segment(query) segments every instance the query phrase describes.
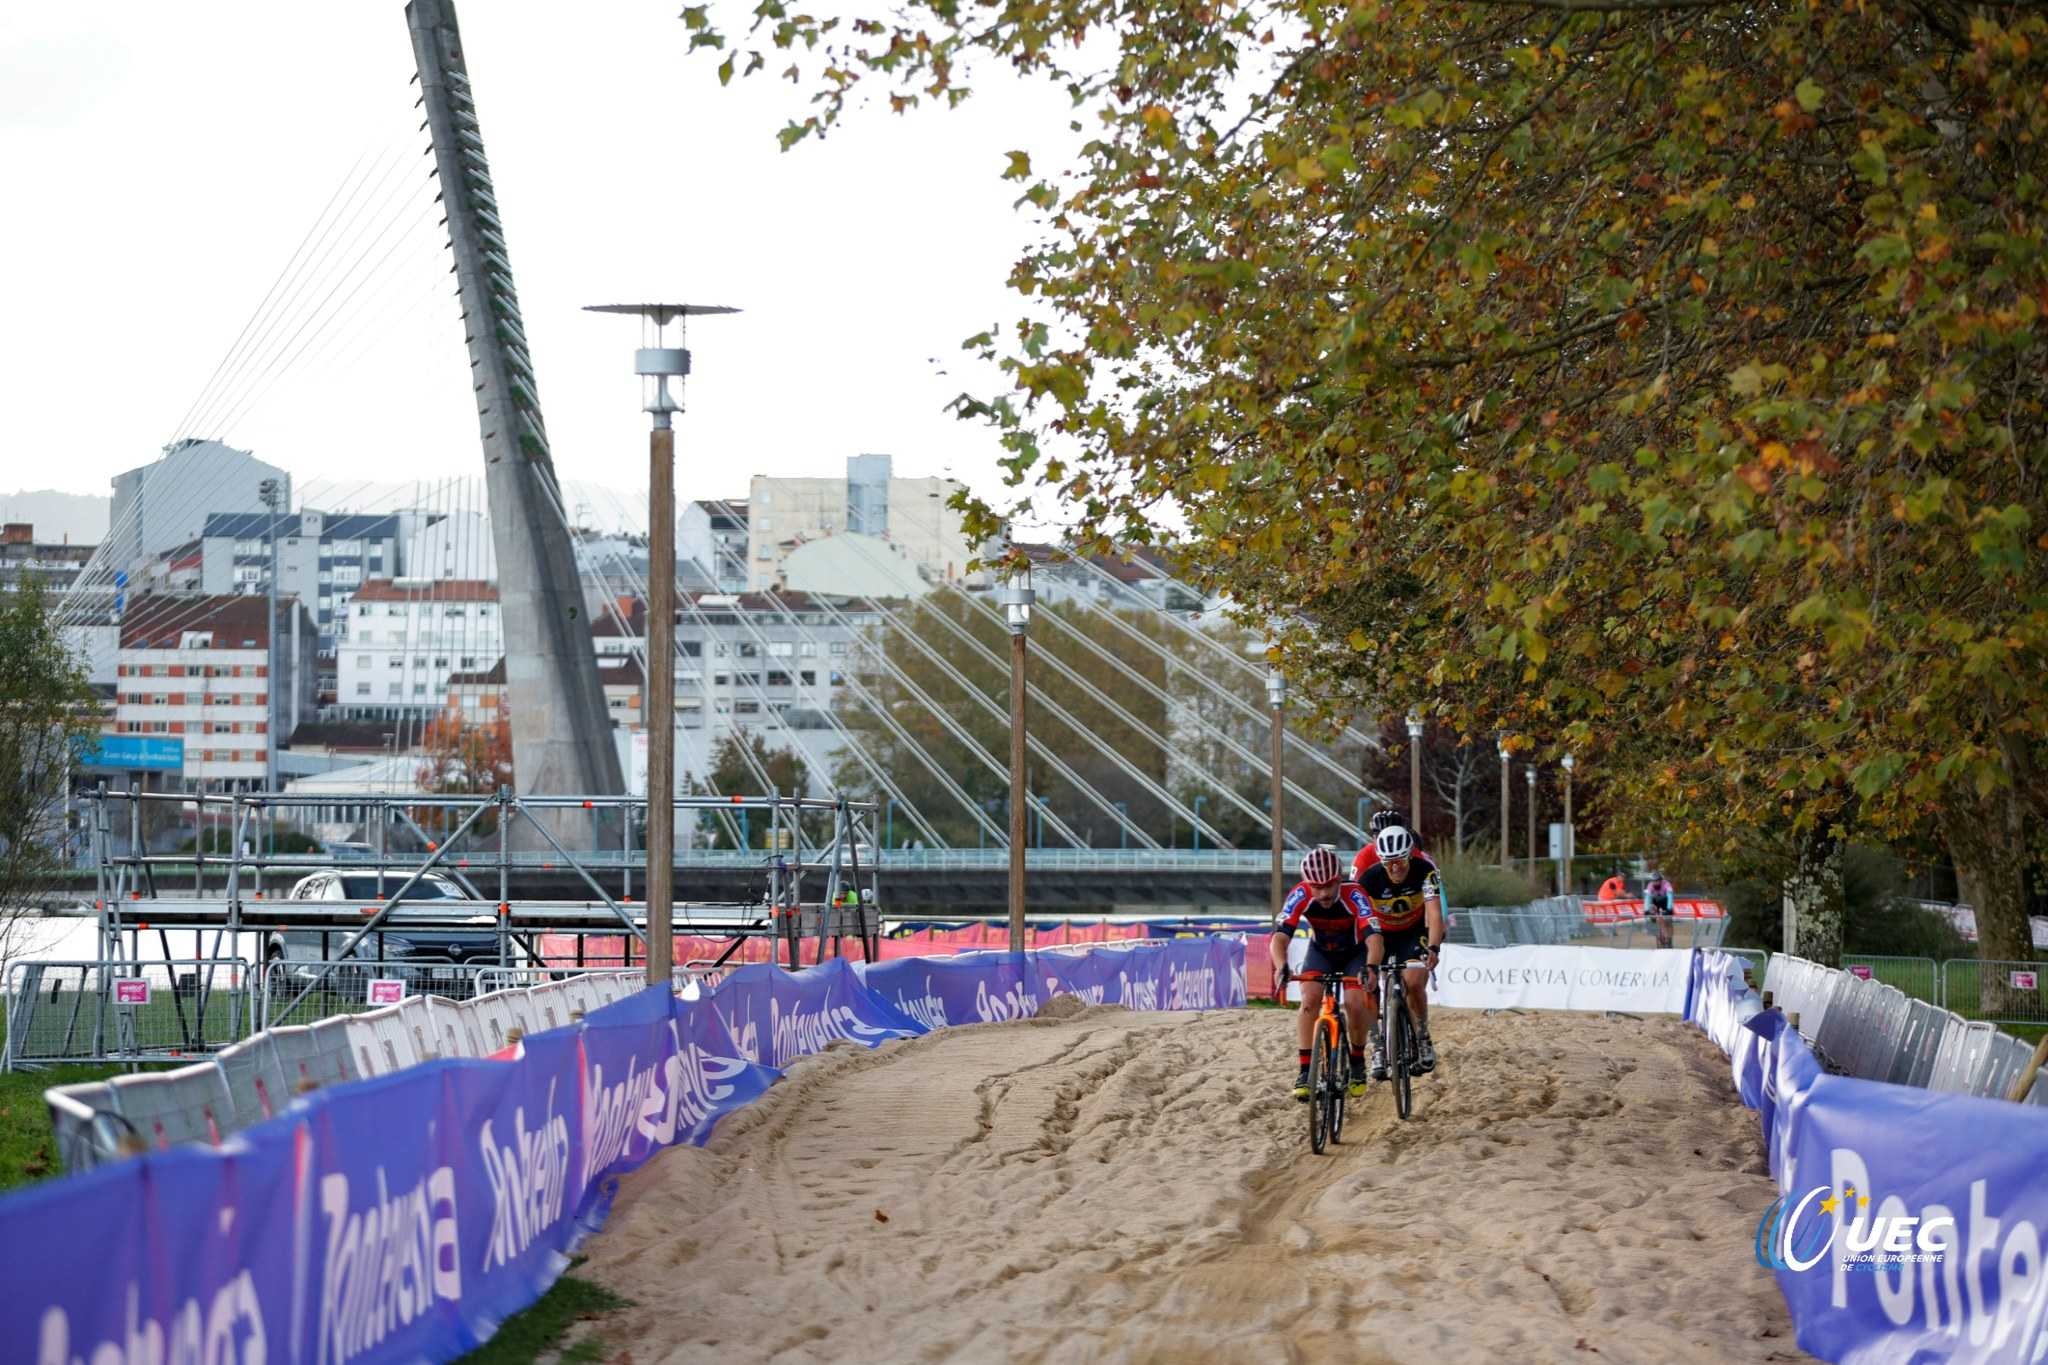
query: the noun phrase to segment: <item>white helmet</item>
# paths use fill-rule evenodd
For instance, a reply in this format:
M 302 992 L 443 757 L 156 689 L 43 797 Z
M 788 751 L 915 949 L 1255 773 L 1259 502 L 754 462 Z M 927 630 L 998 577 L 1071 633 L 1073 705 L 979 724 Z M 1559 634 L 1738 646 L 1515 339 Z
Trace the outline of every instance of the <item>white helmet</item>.
M 1388 862 L 1409 857 L 1414 851 L 1414 838 L 1406 828 L 1396 825 L 1381 830 L 1375 838 L 1375 850 L 1381 862 Z

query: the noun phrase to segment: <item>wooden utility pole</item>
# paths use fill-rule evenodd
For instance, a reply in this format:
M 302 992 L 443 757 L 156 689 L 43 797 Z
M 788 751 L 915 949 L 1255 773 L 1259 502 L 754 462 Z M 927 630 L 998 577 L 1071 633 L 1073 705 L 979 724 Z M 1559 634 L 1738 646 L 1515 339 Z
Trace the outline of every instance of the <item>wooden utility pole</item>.
M 1009 861 L 1008 913 L 1010 951 L 1025 951 L 1026 910 L 1025 877 L 1027 810 L 1026 681 L 1027 637 L 1021 628 L 1011 634 L 1011 707 Z
M 648 746 L 646 801 L 647 895 L 647 982 L 666 986 L 672 979 L 673 938 L 674 768 L 675 733 L 673 716 L 675 589 L 674 435 L 668 413 L 657 413 L 650 437 L 649 579 L 644 712 Z
M 1271 865 L 1270 898 L 1273 911 L 1277 916 L 1285 890 L 1284 845 L 1284 752 L 1286 679 L 1276 668 L 1269 671 L 1267 686 L 1272 715 L 1270 742 L 1271 792 Z

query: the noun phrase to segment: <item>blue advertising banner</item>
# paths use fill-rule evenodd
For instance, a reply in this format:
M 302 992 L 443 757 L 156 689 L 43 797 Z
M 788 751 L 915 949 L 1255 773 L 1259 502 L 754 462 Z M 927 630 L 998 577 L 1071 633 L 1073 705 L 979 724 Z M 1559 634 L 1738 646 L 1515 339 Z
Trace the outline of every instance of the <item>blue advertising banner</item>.
M 1701 953 L 1695 963 L 1693 1020 L 1729 1053 L 1742 1100 L 1758 1111 L 1780 1195 L 1756 1231 L 1756 1260 L 1773 1274 L 1796 1323 L 1799 1346 L 1829 1361 L 2038 1362 L 2048 1358 L 2048 1112 L 2040 1108 L 1828 1074 L 1778 1010 L 1764 1011 L 1727 954 Z
M 151 771 L 182 772 L 184 765 L 184 740 L 178 736 L 129 735 L 101 734 L 80 739 L 74 750 L 74 761 L 81 767 L 125 771 Z
M 574 1025 L 524 1037 L 513 1060 L 441 1060 L 303 1095 L 284 1113 L 214 1146 L 148 1153 L 0 1198 L 0 1244 L 15 1249 L 0 1310 L 0 1360 L 52 1365 L 299 1362 L 309 1365 L 450 1359 L 474 1348 L 557 1279 L 577 1243 L 605 1221 L 618 1178 L 669 1145 L 705 1143 L 720 1118 L 765 1093 L 788 1063 L 842 1038 L 871 1047 L 953 1022 L 1013 1017 L 1060 991 L 1166 1010 L 1243 1005 L 1242 940 L 1178 940 L 1125 950 L 902 960 L 866 969 L 839 960 L 792 974 L 770 966 L 745 966 L 702 998 L 649 991 L 594 1011 Z M 895 993 L 927 992 L 908 1009 L 881 987 L 893 981 Z

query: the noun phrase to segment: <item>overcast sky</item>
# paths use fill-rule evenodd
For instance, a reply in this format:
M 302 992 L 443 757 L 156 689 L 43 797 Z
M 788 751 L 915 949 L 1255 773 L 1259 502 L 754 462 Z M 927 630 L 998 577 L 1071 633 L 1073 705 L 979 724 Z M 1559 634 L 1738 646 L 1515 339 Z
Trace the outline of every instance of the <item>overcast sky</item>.
M 707 62 L 688 58 L 676 2 L 568 6 L 521 0 L 467 0 L 459 17 L 556 459 L 563 478 L 644 490 L 646 429 L 630 364 L 637 324 L 578 311 L 586 303 L 678 298 L 741 305 L 744 316 L 700 323 L 690 337 L 696 366 L 679 440 L 681 496 L 744 495 L 747 474 L 839 474 L 849 453 L 892 452 L 899 474 L 950 473 L 987 492 L 996 490 L 994 439 L 941 411 L 963 387 L 992 387 L 958 342 L 1018 310 L 1001 281 L 1032 230 L 1000 176 L 1006 150 L 1064 138 L 1065 102 L 1053 93 L 991 88 L 957 112 L 863 113 L 828 141 L 780 153 L 773 134 L 802 105 L 790 84 L 757 78 L 720 90 Z M 105 494 L 109 475 L 152 458 L 179 423 L 345 175 L 402 165 L 359 222 L 373 227 L 380 204 L 425 206 L 432 193 L 401 0 L 322 6 L 108 0 L 0 11 L 0 154 L 11 190 L 0 232 L 7 272 L 0 358 L 11 402 L 0 492 L 46 487 Z M 361 260 L 385 263 L 364 288 L 303 311 L 332 320 L 330 332 L 276 330 L 269 369 L 250 368 L 201 427 L 313 481 L 400 480 L 480 473 L 477 429 L 447 258 L 421 216 L 359 246 Z

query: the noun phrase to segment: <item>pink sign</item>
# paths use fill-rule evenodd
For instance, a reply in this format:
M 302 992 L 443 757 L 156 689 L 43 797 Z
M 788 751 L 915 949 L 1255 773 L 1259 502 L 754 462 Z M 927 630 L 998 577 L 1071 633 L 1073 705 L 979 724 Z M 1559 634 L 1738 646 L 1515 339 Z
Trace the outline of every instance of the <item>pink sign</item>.
M 1872 968 L 1866 964 L 1851 964 L 1847 968 L 1850 974 L 1860 979 L 1869 980 L 1872 976 Z
M 400 979 L 379 978 L 368 981 L 368 1004 L 372 1006 L 387 1006 L 401 1003 L 405 995 L 405 982 Z
M 128 978 L 114 980 L 114 997 L 116 1005 L 148 1005 L 151 997 L 150 983 L 146 979 L 138 978 Z
M 2032 991 L 2038 989 L 2038 974 L 2034 971 L 2012 971 L 2010 975 L 2010 983 L 2013 988 Z

